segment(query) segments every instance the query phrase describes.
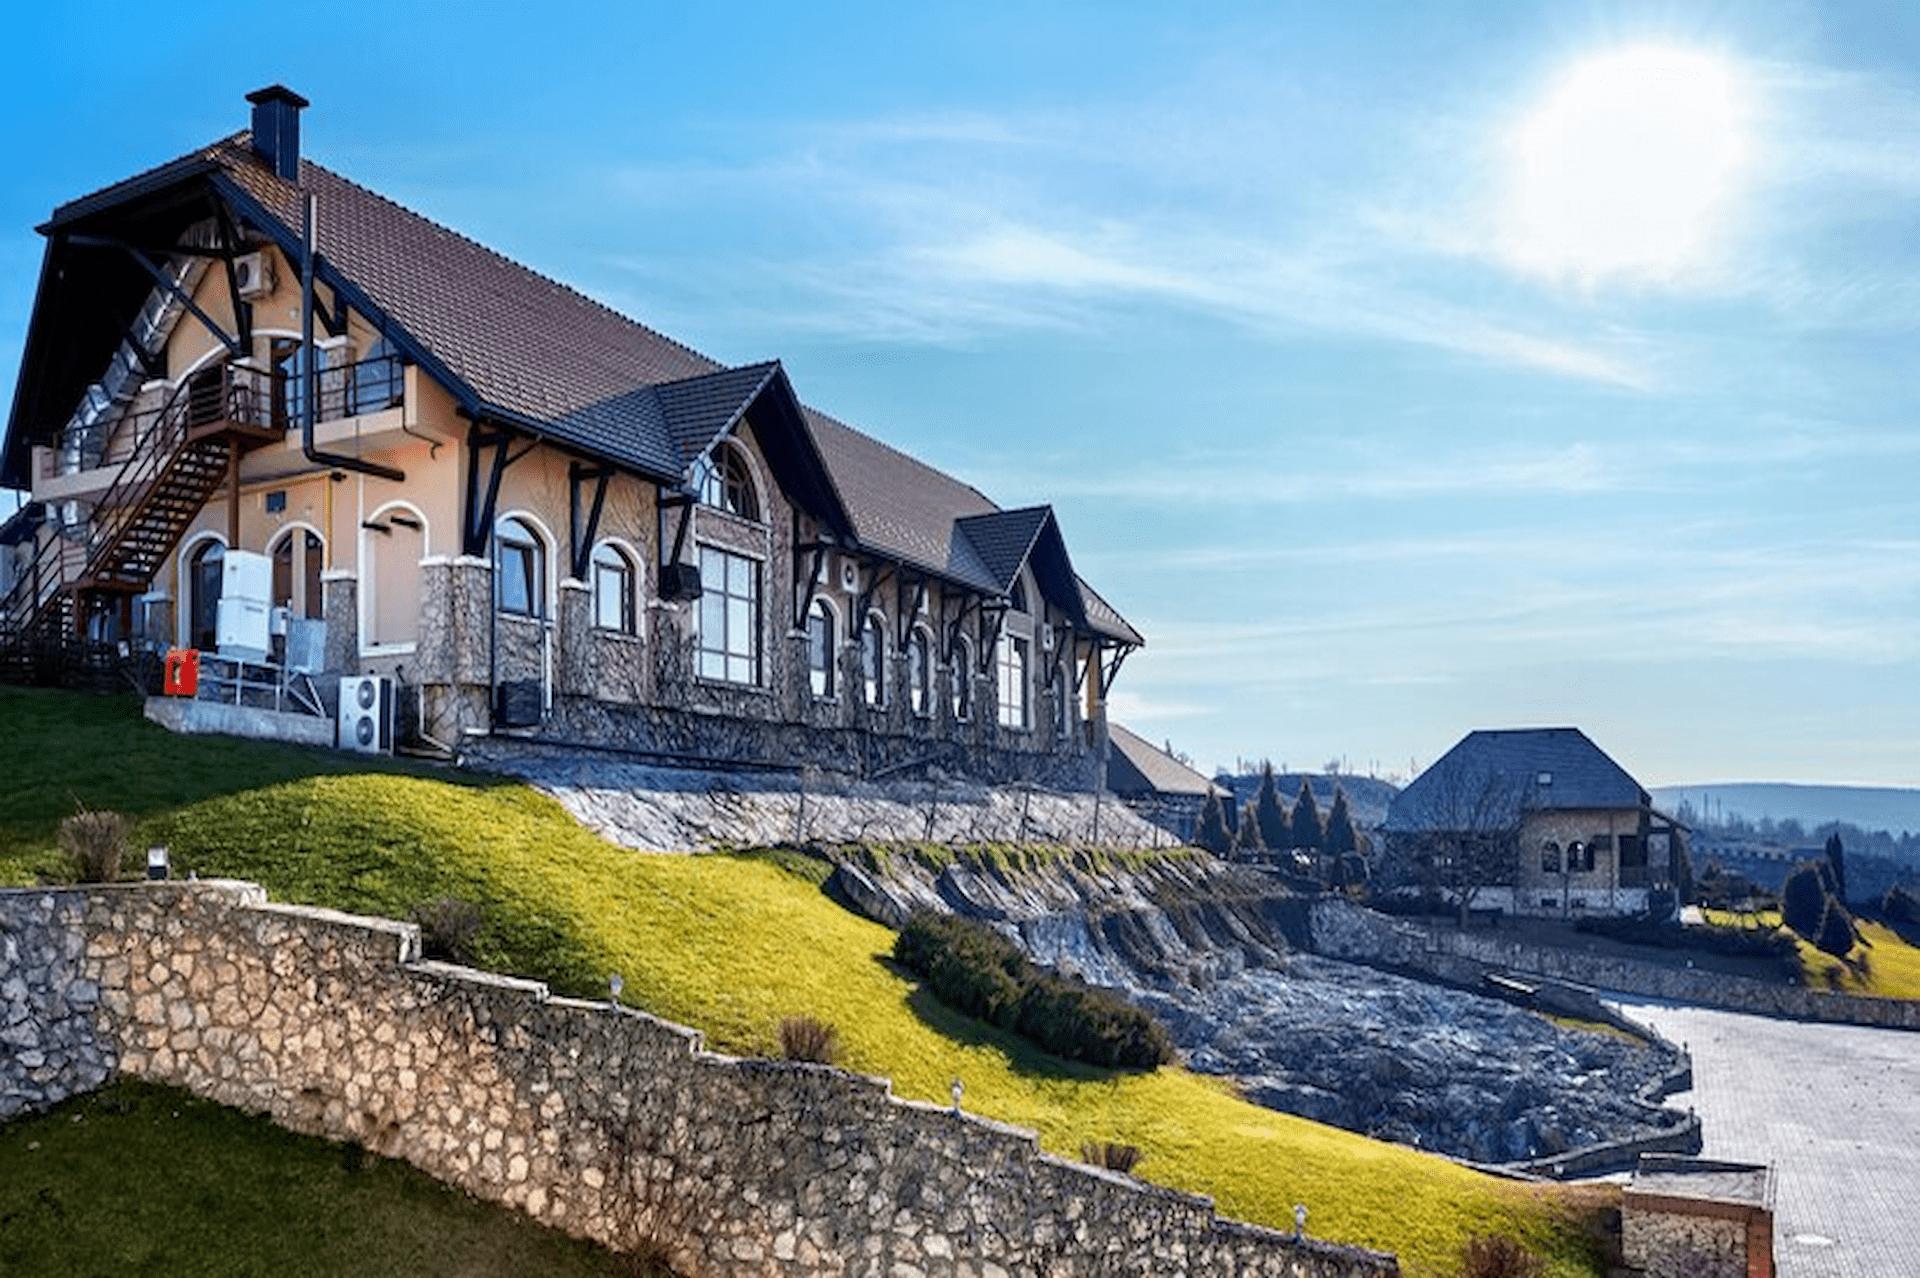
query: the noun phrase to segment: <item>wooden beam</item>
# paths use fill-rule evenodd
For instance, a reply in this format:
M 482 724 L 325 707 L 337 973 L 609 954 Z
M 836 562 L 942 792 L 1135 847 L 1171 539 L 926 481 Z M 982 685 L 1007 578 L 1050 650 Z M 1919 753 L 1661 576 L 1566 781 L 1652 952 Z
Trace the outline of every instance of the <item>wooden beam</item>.
M 506 431 L 486 428 L 477 422 L 468 431 L 468 464 L 462 547 L 462 554 L 479 558 L 488 554 L 501 480 L 509 460 L 508 449 L 510 437 Z M 482 492 L 482 454 L 490 450 L 492 454 Z
M 591 466 L 576 461 L 569 464 L 569 482 L 570 498 L 569 517 L 571 578 L 585 582 L 613 468 L 609 465 Z M 583 526 L 581 485 L 585 482 L 593 482 L 594 488 Z
M 925 575 L 920 575 L 911 582 L 912 594 L 910 600 L 907 592 L 910 584 L 904 576 L 899 580 L 896 590 L 896 602 L 899 612 L 896 622 L 896 652 L 902 654 L 906 651 L 915 620 L 925 599 L 928 584 Z

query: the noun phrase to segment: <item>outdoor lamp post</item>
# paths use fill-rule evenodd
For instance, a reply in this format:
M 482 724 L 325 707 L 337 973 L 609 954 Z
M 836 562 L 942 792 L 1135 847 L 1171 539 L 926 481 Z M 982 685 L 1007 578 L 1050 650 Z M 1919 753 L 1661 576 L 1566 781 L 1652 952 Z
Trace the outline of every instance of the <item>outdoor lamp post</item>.
M 620 1006 L 621 995 L 624 988 L 624 981 L 620 973 L 612 973 L 609 978 L 610 1000 L 610 1005 L 616 1008 Z
M 147 861 L 146 878 L 151 881 L 164 881 L 170 877 L 170 854 L 167 845 L 154 845 L 147 850 Z

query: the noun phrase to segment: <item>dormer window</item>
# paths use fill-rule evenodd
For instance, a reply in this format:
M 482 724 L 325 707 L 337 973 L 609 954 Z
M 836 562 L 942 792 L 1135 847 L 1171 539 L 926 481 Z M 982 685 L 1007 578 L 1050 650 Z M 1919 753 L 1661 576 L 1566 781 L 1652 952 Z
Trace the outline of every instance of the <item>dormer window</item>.
M 1543 770 L 1537 774 L 1536 782 L 1538 787 L 1543 788 L 1551 787 L 1554 777 L 1552 772 Z
M 696 464 L 695 480 L 701 503 L 747 520 L 759 522 L 760 514 L 756 491 L 744 459 L 735 447 L 723 443 Z

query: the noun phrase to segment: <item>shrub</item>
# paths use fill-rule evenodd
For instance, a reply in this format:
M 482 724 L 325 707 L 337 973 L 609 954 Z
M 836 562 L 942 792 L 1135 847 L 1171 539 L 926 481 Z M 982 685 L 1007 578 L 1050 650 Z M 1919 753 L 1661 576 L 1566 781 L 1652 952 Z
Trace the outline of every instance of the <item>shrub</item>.
M 1101 1140 L 1083 1142 L 1081 1149 L 1082 1161 L 1094 1166 L 1125 1174 L 1132 1174 L 1141 1157 L 1140 1150 L 1134 1145 Z
M 1845 958 L 1852 950 L 1855 940 L 1855 931 L 1852 919 L 1837 899 L 1830 899 L 1819 929 L 1814 940 L 1817 948 L 1838 958 Z
M 1511 1238 L 1503 1236 L 1475 1236 L 1467 1241 L 1462 1252 L 1462 1278 L 1543 1278 L 1545 1270 L 1542 1261 Z
M 894 958 L 925 979 L 935 995 L 952 1008 L 1023 1036 L 1046 1051 L 1062 1057 L 1104 1067 L 1151 1068 L 1174 1060 L 1173 1042 L 1157 1021 L 1119 996 L 1037 967 L 1010 941 L 981 924 L 953 916 L 922 912 L 913 915 L 895 942 Z
M 119 879 L 131 830 L 131 820 L 119 813 L 105 810 L 97 811 L 82 808 L 61 821 L 57 834 L 58 844 L 72 864 L 76 878 L 83 883 L 110 883 Z
M 1790 873 L 1783 886 L 1781 896 L 1782 917 L 1787 926 L 1808 941 L 1815 941 L 1824 918 L 1829 893 L 1819 867 L 1809 863 L 1800 866 Z
M 471 965 L 475 958 L 474 944 L 484 923 L 483 913 L 477 905 L 459 898 L 448 896 L 436 898 L 415 907 L 410 915 L 421 931 L 423 957 L 434 960 Z
M 802 1015 L 784 1018 L 779 1022 L 778 1033 L 782 1056 L 785 1060 L 831 1065 L 836 1064 L 840 1054 L 839 1034 L 834 1026 L 811 1016 Z
M 1639 917 L 1596 917 L 1577 919 L 1575 931 L 1601 936 L 1635 945 L 1677 950 L 1687 950 L 1739 958 L 1784 958 L 1797 952 L 1792 937 L 1779 929 L 1770 927 L 1684 926 L 1677 922 Z
M 1891 923 L 1906 924 L 1920 924 L 1920 897 L 1903 886 L 1896 885 L 1888 889 L 1882 903 L 1883 916 Z

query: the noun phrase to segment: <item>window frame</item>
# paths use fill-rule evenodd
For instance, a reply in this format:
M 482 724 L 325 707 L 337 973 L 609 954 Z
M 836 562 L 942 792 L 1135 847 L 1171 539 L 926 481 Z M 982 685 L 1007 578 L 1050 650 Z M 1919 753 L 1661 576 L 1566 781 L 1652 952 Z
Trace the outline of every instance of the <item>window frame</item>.
M 807 652 L 809 688 L 814 701 L 831 701 L 837 698 L 837 617 L 831 605 L 824 599 L 816 599 L 807 619 Z M 816 643 L 815 622 L 823 623 L 825 633 L 823 642 Z M 824 658 L 816 666 L 816 657 Z
M 636 557 L 612 541 L 601 541 L 594 547 L 589 560 L 589 584 L 592 602 L 591 615 L 593 628 L 602 632 L 633 637 L 639 634 L 638 616 L 639 572 Z M 602 612 L 602 574 L 617 574 L 619 578 L 619 614 L 615 624 L 608 624 Z
M 918 718 L 931 718 L 934 710 L 933 695 L 933 671 L 931 638 L 924 626 L 915 626 L 910 633 L 905 659 L 908 663 L 908 700 L 911 711 Z
M 861 689 L 865 705 L 874 710 L 885 710 L 888 704 L 888 673 L 886 624 L 884 616 L 879 611 L 870 611 L 861 628 L 860 652 Z
M 761 688 L 764 667 L 762 637 L 764 592 L 761 577 L 764 565 L 760 560 L 720 546 L 703 543 L 696 545 L 695 561 L 701 576 L 702 593 L 694 608 L 694 671 L 700 681 L 740 688 Z M 735 649 L 735 603 L 746 605 L 746 645 L 744 651 Z M 720 637 L 715 647 L 708 620 L 710 599 L 719 598 Z M 741 594 L 734 589 L 734 565 L 743 566 L 748 590 Z M 709 577 L 709 563 L 717 564 L 717 581 Z M 746 678 L 736 675 L 736 663 L 744 663 Z
M 951 703 L 953 719 L 957 722 L 969 722 L 972 716 L 974 667 L 972 642 L 965 634 L 955 637 L 951 662 Z
M 999 727 L 1025 732 L 1031 730 L 1031 639 L 1027 635 L 1003 634 L 996 659 L 998 674 L 996 683 L 998 708 L 997 715 Z M 1010 702 L 1016 702 L 1018 713 L 1017 720 L 1009 718 Z M 1009 697 L 1010 690 L 1017 690 L 1017 698 Z
M 546 581 L 550 551 L 545 539 L 530 519 L 518 514 L 506 514 L 496 521 L 493 540 L 494 604 L 499 614 L 544 622 L 549 616 Z M 509 604 L 506 584 L 511 575 L 519 575 L 527 596 L 525 609 Z M 519 574 L 509 574 L 506 550 L 511 550 L 516 558 L 524 556 L 523 569 Z
M 717 445 L 700 462 L 695 482 L 700 504 L 754 524 L 766 523 L 758 485 L 743 451 L 730 440 Z

